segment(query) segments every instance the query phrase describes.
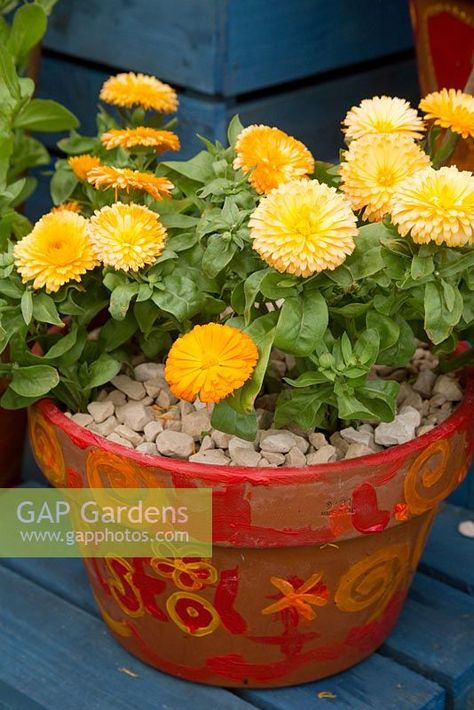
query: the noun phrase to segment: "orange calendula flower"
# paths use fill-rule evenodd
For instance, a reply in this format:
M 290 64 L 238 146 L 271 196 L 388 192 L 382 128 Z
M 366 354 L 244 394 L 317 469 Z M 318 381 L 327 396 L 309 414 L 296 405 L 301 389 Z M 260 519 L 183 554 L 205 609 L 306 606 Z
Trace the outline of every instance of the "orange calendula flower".
M 449 128 L 454 132 L 459 134 L 464 138 L 470 137 L 474 138 L 474 96 L 464 93 L 460 90 L 448 89 L 445 88 L 439 91 L 430 93 L 419 102 L 420 109 L 426 113 L 426 119 L 433 120 L 435 124 L 443 128 Z
M 81 211 L 81 207 L 78 201 L 72 200 L 61 204 L 51 209 L 52 213 L 67 211 L 78 213 L 82 212 Z
M 343 122 L 343 131 L 348 140 L 358 139 L 367 135 L 388 134 L 402 135 L 415 139 L 421 138 L 424 132 L 424 122 L 406 100 L 395 97 L 377 96 L 370 99 L 365 99 L 359 105 L 350 109 Z
M 143 127 L 120 129 L 113 129 L 106 132 L 101 135 L 101 141 L 107 150 L 111 150 L 120 147 L 130 149 L 136 147 L 153 147 L 158 154 L 169 150 L 178 151 L 180 148 L 180 142 L 178 136 L 171 131 L 165 130 L 160 130 L 149 127 L 141 126 Z
M 147 110 L 152 110 L 165 113 L 176 112 L 178 105 L 178 101 L 176 93 L 173 88 L 155 77 L 139 73 L 129 72 L 110 77 L 103 85 L 100 94 L 100 99 L 106 103 L 126 108 L 130 108 L 138 105 Z
M 157 201 L 169 196 L 174 186 L 167 178 L 157 176 L 151 173 L 137 171 L 127 168 L 118 168 L 111 166 L 102 165 L 89 171 L 87 181 L 97 188 L 114 188 L 116 199 L 119 190 L 124 190 L 128 193 L 132 189 L 144 191 L 151 195 Z
M 279 271 L 305 277 L 324 270 L 332 270 L 339 266 L 355 248 L 353 237 L 357 234 L 356 219 L 347 200 L 333 188 L 314 180 L 297 180 L 282 185 L 261 200 L 249 221 L 250 233 L 254 248 L 264 261 Z
M 36 224 L 31 233 L 18 242 L 14 248 L 14 258 L 16 267 L 22 278 L 24 283 L 33 281 L 33 288 L 40 288 L 45 287 L 47 292 L 57 292 L 62 285 L 71 281 L 80 281 L 83 274 L 97 265 L 98 261 L 92 250 L 88 235 L 88 221 L 83 217 L 71 211 L 64 210 L 59 212 L 46 214 Z
M 298 615 L 308 620 L 313 620 L 316 616 L 313 606 L 323 607 L 328 603 L 329 593 L 326 585 L 321 582 L 322 576 L 320 573 L 315 573 L 305 582 L 297 586 L 286 580 L 278 577 L 271 577 L 270 582 L 282 593 L 282 598 L 263 609 L 262 614 L 267 615 L 283 611 L 287 609 L 294 609 Z
M 454 166 L 437 169 L 428 168 L 415 174 L 398 185 L 392 199 L 390 212 L 392 221 L 397 227 L 400 234 L 405 237 L 409 232 L 413 240 L 421 245 L 433 242 L 439 245 L 444 244 L 453 247 L 463 246 L 469 243 L 474 243 L 474 175 L 468 171 L 460 171 Z
M 90 220 L 89 233 L 92 248 L 105 266 L 110 266 L 118 270 L 129 271 L 137 271 L 145 265 L 153 263 L 163 250 L 166 236 L 166 230 L 160 221 L 156 213 L 142 205 L 116 203 L 96 211 Z
M 84 154 L 76 156 L 68 158 L 68 163 L 71 168 L 78 179 L 85 181 L 90 170 L 101 165 L 101 161 L 96 157 L 89 154 Z
M 364 219 L 371 221 L 381 221 L 389 210 L 391 199 L 397 186 L 403 180 L 416 172 L 430 165 L 430 159 L 413 140 L 404 136 L 394 135 L 382 136 L 367 136 L 351 143 L 340 166 L 340 172 L 342 180 L 341 188 L 351 203 L 354 210 L 364 209 Z
M 240 388 L 250 378 L 258 359 L 258 350 L 251 338 L 240 330 L 223 324 L 210 323 L 205 325 L 197 325 L 188 333 L 177 340 L 170 349 L 165 368 L 165 377 L 174 395 L 182 399 L 193 401 L 198 395 L 203 403 L 218 402 Z
M 280 184 L 299 178 L 305 177 L 314 171 L 314 160 L 310 152 L 303 143 L 290 136 L 280 129 L 263 125 L 253 125 L 244 129 L 238 136 L 235 147 L 236 155 L 233 165 L 235 169 L 241 169 L 245 174 L 249 174 L 249 181 L 258 193 L 267 193 Z

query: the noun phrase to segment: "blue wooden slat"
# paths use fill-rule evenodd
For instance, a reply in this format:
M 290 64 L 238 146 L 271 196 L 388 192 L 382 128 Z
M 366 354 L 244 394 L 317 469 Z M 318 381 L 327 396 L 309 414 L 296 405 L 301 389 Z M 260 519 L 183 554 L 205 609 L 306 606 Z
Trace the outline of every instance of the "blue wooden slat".
M 392 658 L 433 680 L 446 689 L 448 696 L 448 707 L 452 710 L 466 710 L 474 708 L 474 599 L 458 590 L 419 573 L 415 579 L 408 599 L 396 628 L 381 650 Z M 469 564 L 469 558 L 465 558 L 465 565 Z
M 236 95 L 401 51 L 413 46 L 406 0 L 388 0 L 384 2 L 337 0 L 329 3 L 325 0 L 234 0 L 152 0 L 71 0 L 56 5 L 44 45 L 70 55 L 114 67 L 154 73 L 169 82 L 209 94 Z
M 0 660 L 0 680 L 49 709 L 76 710 L 181 710 L 185 707 L 207 710 L 212 706 L 228 710 L 251 710 L 246 702 L 225 690 L 192 684 L 158 672 L 136 660 L 123 650 L 108 634 L 102 622 L 5 568 L 0 568 L 0 630 L 2 641 Z M 133 677 L 122 671 L 123 667 L 138 675 Z
M 318 682 L 287 688 L 263 691 L 245 690 L 238 694 L 263 710 L 293 710 L 297 708 L 304 709 L 312 707 L 331 710 L 445 710 L 445 693 L 440 687 L 417 674 L 379 655 L 376 654 L 358 665 L 344 672 Z M 318 698 L 318 693 L 329 693 L 335 697 Z
M 474 468 L 472 468 L 462 484 L 448 497 L 448 503 L 470 509 L 474 511 Z
M 319 160 L 334 160 L 343 142 L 339 124 L 351 106 L 360 102 L 363 98 L 382 93 L 403 96 L 417 103 L 418 88 L 414 61 L 402 61 L 334 80 L 322 82 L 307 88 L 273 95 L 256 101 L 236 103 L 232 101 L 212 100 L 181 94 L 178 132 L 181 137 L 183 148 L 179 157 L 186 158 L 203 147 L 196 134 L 201 134 L 212 140 L 225 140 L 226 124 L 235 113 L 239 113 L 244 124 L 265 123 L 278 126 L 305 142 Z M 81 65 L 45 56 L 42 65 L 39 86 L 39 96 L 47 98 L 52 98 L 60 101 L 77 114 L 82 124 L 82 133 L 95 134 L 95 110 L 99 89 L 106 77 L 104 73 Z M 44 134 L 49 146 L 54 145 L 57 136 Z
M 0 681 L 0 710 L 47 710 L 44 706 L 37 703 L 8 685 Z
M 446 504 L 436 519 L 421 562 L 421 569 L 429 574 L 454 586 L 474 596 L 474 539 L 464 537 L 457 530 L 459 523 L 466 520 L 474 520 L 474 511 Z
M 405 0 L 387 0 L 383 2 L 340 0 L 274 0 L 270 3 L 265 0 L 230 0 L 227 24 L 227 42 L 228 46 L 223 91 L 224 95 L 233 95 L 285 82 L 390 54 L 409 48 L 413 43 L 409 17 L 408 4 Z

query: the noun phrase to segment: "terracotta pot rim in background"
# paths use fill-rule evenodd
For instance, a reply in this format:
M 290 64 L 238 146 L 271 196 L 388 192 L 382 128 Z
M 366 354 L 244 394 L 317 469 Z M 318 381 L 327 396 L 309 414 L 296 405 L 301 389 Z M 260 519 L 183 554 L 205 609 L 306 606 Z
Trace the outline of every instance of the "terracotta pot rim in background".
M 308 465 L 303 467 L 245 467 L 196 463 L 184 460 L 156 455 L 144 454 L 107 440 L 77 424 L 67 417 L 52 400 L 44 399 L 34 405 L 49 422 L 62 430 L 82 448 L 93 446 L 145 466 L 161 467 L 168 471 L 198 477 L 211 483 L 224 482 L 229 485 L 246 482 L 271 484 L 271 482 L 299 484 L 312 481 L 320 475 L 327 479 L 333 472 L 348 474 L 366 464 L 372 466 L 394 462 L 405 455 L 412 454 L 422 450 L 434 442 L 448 436 L 459 428 L 461 424 L 474 410 L 474 368 L 467 368 L 464 372 L 465 380 L 464 398 L 448 418 L 429 432 L 410 441 L 370 455 L 323 464 Z

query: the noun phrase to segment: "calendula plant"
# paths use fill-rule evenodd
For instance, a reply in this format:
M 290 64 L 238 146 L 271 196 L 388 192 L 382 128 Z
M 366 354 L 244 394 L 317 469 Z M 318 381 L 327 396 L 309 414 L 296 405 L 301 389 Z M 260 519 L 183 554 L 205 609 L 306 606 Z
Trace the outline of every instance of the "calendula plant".
M 177 398 L 213 403 L 212 426 L 251 440 L 257 432 L 255 401 L 264 394 L 276 395 L 274 426 L 293 424 L 305 429 L 335 429 L 340 421 L 393 419 L 399 382 L 374 378 L 373 365 L 407 366 L 419 341 L 430 343 L 440 356 L 450 357 L 460 340 L 474 335 L 474 176 L 443 165 L 459 136 L 474 138 L 474 98 L 460 92 L 438 92 L 422 99 L 425 120 L 403 99 L 376 96 L 351 109 L 342 124 L 347 143 L 340 166 L 317 161 L 301 142 L 268 125 L 243 128 L 237 116 L 228 126 L 229 147 L 203 139 L 204 149 L 189 161 L 158 161 L 162 151 L 179 149 L 179 141 L 160 115 L 177 109 L 175 91 L 153 77 L 124 73 L 106 81 L 99 97 L 113 109 L 99 111 L 97 137 L 85 138 L 74 132 L 59 145 L 70 157 L 59 163 L 51 183 L 56 209 L 39 220 L 33 231 L 8 251 L 8 272 L 3 274 L 13 293 L 0 309 L 2 326 L 7 312 L 14 313 L 18 327 L 3 336 L 11 349 L 14 363 L 2 373 L 12 378 L 1 404 L 8 407 L 24 406 L 49 393 L 73 411 L 83 411 L 96 392 L 139 353 L 165 364 L 165 377 Z M 286 372 L 274 368 L 273 351 L 285 354 Z

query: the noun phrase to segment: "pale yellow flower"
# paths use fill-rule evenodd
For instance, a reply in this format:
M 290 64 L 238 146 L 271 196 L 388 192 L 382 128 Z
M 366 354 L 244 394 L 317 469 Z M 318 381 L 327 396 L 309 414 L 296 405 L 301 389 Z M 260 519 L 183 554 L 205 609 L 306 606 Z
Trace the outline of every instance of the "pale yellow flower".
M 454 132 L 459 134 L 464 138 L 470 137 L 474 138 L 474 96 L 466 94 L 459 90 L 449 89 L 443 89 L 440 91 L 434 92 L 429 94 L 420 101 L 420 109 L 426 113 L 426 119 L 433 120 L 435 124 L 443 128 L 449 128 Z
M 403 135 L 415 139 L 422 137 L 424 130 L 424 122 L 406 100 L 395 97 L 377 96 L 370 99 L 364 99 L 359 106 L 352 107 L 343 121 L 343 131 L 348 140 L 358 139 L 367 135 L 388 134 Z

